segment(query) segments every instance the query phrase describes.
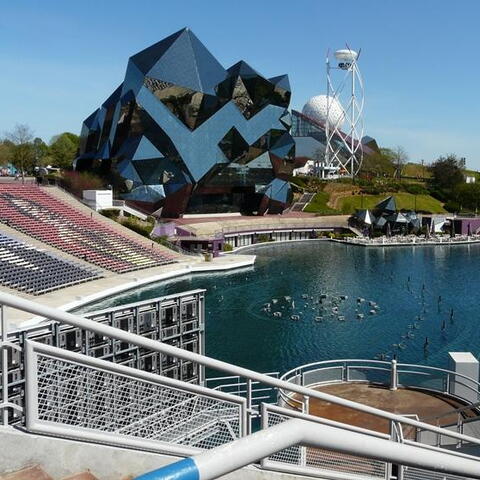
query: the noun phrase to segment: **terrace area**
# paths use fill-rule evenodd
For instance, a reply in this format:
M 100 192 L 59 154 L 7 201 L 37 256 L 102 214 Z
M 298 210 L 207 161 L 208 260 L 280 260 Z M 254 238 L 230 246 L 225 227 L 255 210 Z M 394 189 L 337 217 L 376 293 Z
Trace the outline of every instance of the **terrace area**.
M 404 364 L 395 362 L 353 359 L 318 362 L 298 367 L 283 375 L 282 379 L 294 384 L 308 387 L 316 391 L 387 412 L 454 431 L 477 433 L 480 416 L 480 383 L 460 372 L 422 365 Z M 392 424 L 388 419 L 324 399 L 312 397 L 307 398 L 281 390 L 279 397 L 281 405 L 318 417 L 382 433 L 391 434 Z M 405 425 L 402 435 L 414 439 L 421 437 L 421 432 Z M 442 439 L 438 438 L 437 443 L 442 444 Z
M 403 416 L 410 416 L 435 425 L 437 417 L 441 415 L 441 425 L 448 425 L 457 422 L 457 416 L 451 411 L 465 406 L 465 402 L 440 393 L 423 391 L 411 388 L 400 388 L 391 391 L 387 386 L 362 383 L 342 383 L 314 388 L 316 390 Z M 389 433 L 389 425 L 387 420 L 355 410 L 316 399 L 311 399 L 309 406 L 309 414 L 384 433 Z M 473 409 L 468 412 L 474 416 Z

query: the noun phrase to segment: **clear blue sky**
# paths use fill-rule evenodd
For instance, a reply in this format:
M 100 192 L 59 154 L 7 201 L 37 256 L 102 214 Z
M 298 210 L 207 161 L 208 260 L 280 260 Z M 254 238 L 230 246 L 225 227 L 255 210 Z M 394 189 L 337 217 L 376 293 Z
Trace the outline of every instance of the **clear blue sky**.
M 365 131 L 383 146 L 404 145 L 412 160 L 429 162 L 440 155 L 453 152 L 466 157 L 468 166 L 480 170 L 479 135 L 480 102 L 476 93 L 480 85 L 480 64 L 477 53 L 480 41 L 480 2 L 476 0 L 344 0 L 340 2 L 319 0 L 276 1 L 264 0 L 158 0 L 124 1 L 25 0 L 4 2 L 0 14 L 0 134 L 11 129 L 17 123 L 28 123 L 37 135 L 48 141 L 55 134 L 65 131 L 79 132 L 83 119 L 101 104 L 123 79 L 128 57 L 185 26 L 189 26 L 226 68 L 242 58 L 267 77 L 288 72 L 293 90 L 292 108 L 300 109 L 308 98 L 325 90 L 325 72 L 324 59 L 327 48 L 342 48 L 346 42 L 354 49 L 362 48 L 361 65 L 366 87 Z

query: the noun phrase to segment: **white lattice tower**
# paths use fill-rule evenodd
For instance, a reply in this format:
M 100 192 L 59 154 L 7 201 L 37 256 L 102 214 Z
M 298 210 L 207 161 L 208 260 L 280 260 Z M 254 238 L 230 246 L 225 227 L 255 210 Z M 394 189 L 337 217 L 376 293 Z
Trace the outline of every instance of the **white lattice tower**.
M 329 119 L 330 105 L 341 104 L 345 114 L 340 118 L 338 116 L 334 117 L 335 121 L 328 121 L 325 124 L 326 140 L 325 167 L 335 169 L 341 174 L 353 177 L 359 172 L 363 159 L 363 151 L 362 140 L 364 133 L 363 113 L 364 103 L 364 83 L 358 65 L 358 59 L 360 54 L 348 48 L 343 50 L 338 50 L 332 55 L 327 52 L 326 62 L 327 84 L 327 119 Z

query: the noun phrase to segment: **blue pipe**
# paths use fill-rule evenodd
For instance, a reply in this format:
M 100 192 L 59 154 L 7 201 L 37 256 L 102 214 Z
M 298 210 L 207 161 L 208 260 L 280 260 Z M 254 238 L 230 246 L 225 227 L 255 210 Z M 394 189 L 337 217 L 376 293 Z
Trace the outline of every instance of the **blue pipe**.
M 134 480 L 200 480 L 200 476 L 198 468 L 195 462 L 192 458 L 186 458 L 163 467 L 141 475 L 135 478 Z

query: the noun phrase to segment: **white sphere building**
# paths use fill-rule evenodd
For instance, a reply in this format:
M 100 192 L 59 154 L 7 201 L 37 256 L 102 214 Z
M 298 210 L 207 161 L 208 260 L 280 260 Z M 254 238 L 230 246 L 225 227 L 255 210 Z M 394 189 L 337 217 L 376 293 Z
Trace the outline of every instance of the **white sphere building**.
M 318 95 L 309 99 L 302 109 L 302 113 L 311 120 L 326 125 L 327 121 L 327 114 L 328 116 L 328 122 L 330 127 L 336 127 L 340 130 L 345 120 L 345 113 L 341 105 L 338 100 L 332 97 L 328 97 L 327 95 Z

